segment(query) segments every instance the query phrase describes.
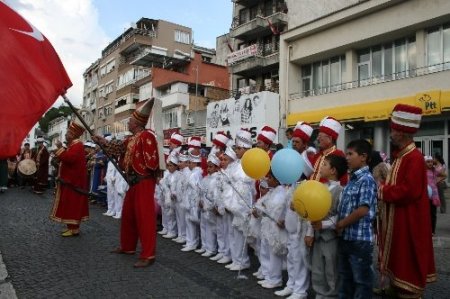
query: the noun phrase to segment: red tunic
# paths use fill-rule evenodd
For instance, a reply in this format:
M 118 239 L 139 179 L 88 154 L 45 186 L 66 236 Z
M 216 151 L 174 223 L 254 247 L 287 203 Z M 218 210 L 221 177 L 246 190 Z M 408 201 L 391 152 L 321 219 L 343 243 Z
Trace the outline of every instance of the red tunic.
M 58 183 L 53 208 L 51 212 L 50 218 L 55 221 L 67 224 L 79 225 L 81 221 L 86 221 L 89 217 L 88 200 L 87 195 L 79 193 L 66 184 Z M 87 170 L 85 158 L 85 153 L 83 143 L 77 139 L 70 144 L 67 149 L 61 148 L 55 154 L 60 161 L 59 174 L 59 178 L 70 185 L 86 191 L 88 190 L 87 181 Z
M 315 154 L 310 160 L 310 161 L 313 166 L 314 170 L 310 177 L 311 180 L 315 180 L 323 182 L 326 182 L 326 179 L 322 178 L 321 179 L 320 170 L 323 164 L 325 157 L 331 154 L 337 155 L 340 156 L 345 157 L 345 153 L 340 150 L 335 147 L 337 146 L 332 146 L 332 147 L 325 150 L 322 150 Z M 348 175 L 344 175 L 340 180 L 340 184 L 343 186 L 347 185 L 348 179 Z
M 159 168 L 159 160 L 157 143 L 155 135 L 151 132 L 146 130 L 129 137 L 124 143 L 126 151 L 122 158 L 122 165 L 128 175 L 135 173 L 145 178 L 141 180 L 136 184 L 131 186 L 127 192 L 123 204 L 120 242 L 121 240 L 121 249 L 125 251 L 136 251 L 138 238 L 141 243 L 142 250 L 140 256 L 143 259 L 152 259 L 155 257 L 156 241 L 156 217 L 155 210 L 154 195 L 156 180 L 155 176 L 156 172 Z
M 434 282 L 436 278 L 430 220 L 429 201 L 427 193 L 427 179 L 424 159 L 420 151 L 411 143 L 397 154 L 385 184 L 379 188 L 381 232 L 381 242 L 380 246 L 381 254 L 381 270 L 390 277 L 393 285 L 410 293 L 421 295 L 427 282 Z
M 37 168 L 36 177 L 35 183 L 33 188 L 36 193 L 42 194 L 48 184 L 48 174 L 49 154 L 45 146 L 41 146 L 43 147 L 39 148 L 37 153 L 36 160 L 36 164 Z

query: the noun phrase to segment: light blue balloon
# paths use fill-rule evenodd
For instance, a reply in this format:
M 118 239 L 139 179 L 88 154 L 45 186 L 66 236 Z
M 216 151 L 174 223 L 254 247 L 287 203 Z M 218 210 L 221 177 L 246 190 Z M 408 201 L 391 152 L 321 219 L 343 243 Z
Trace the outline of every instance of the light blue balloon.
M 429 185 L 427 185 L 428 196 L 431 200 L 432 196 L 432 192 L 433 194 L 432 187 Z
M 282 184 L 292 184 L 298 181 L 303 173 L 305 168 L 305 164 L 303 159 L 299 153 L 295 150 L 290 148 L 285 148 L 276 152 L 272 159 L 271 164 L 272 173 L 278 181 Z

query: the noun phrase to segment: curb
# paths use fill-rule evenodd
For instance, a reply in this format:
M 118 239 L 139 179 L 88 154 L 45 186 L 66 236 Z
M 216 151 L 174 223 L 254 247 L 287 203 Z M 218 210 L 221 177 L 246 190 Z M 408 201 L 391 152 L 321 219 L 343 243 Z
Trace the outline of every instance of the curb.
M 8 273 L 2 257 L 1 252 L 0 253 L 0 299 L 17 299 L 17 296 L 14 288 L 11 282 L 8 281 L 9 279 Z

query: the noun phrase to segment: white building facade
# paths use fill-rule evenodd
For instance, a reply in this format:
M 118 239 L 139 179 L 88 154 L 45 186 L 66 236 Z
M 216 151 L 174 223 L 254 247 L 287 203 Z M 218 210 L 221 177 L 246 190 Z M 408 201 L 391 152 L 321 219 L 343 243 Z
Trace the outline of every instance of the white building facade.
M 449 162 L 450 112 L 450 0 L 370 0 L 366 1 L 350 0 L 311 0 L 299 1 L 291 0 L 287 2 L 289 10 L 289 29 L 280 36 L 280 102 L 283 127 L 292 127 L 300 120 L 316 124 L 325 116 L 333 116 L 344 123 L 345 129 L 337 142 L 342 149 L 351 139 L 362 138 L 373 140 L 374 149 L 389 153 L 389 115 L 398 102 L 422 107 L 424 114 L 421 128 L 415 139 L 417 145 L 425 155 L 440 154 Z
M 65 135 L 67 132 L 68 127 L 69 123 L 70 120 L 66 117 L 61 116 L 49 122 L 47 135 L 49 139 L 50 143 L 50 149 L 56 149 L 55 144 L 56 141 L 58 140 L 62 142 L 65 142 Z

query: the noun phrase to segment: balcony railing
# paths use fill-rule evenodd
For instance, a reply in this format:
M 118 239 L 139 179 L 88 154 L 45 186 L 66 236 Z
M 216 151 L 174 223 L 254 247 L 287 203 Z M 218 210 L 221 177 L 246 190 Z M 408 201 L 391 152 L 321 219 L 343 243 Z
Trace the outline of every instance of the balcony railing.
M 275 84 L 259 84 L 248 86 L 242 88 L 231 90 L 230 91 L 230 97 L 235 98 L 237 97 L 235 96 L 241 96 L 247 94 L 251 94 L 264 91 L 268 91 L 276 93 L 279 93 L 279 87 L 278 83 L 273 83 Z
M 131 30 L 126 34 L 121 37 L 120 37 L 110 44 L 105 48 L 102 53 L 102 57 L 108 56 L 111 53 L 115 50 L 122 44 L 124 43 L 132 37 L 136 35 L 149 36 L 147 37 L 156 38 L 157 34 L 155 30 L 151 30 L 139 28 L 135 28 Z
M 129 85 L 133 84 L 138 81 L 142 79 L 151 75 L 151 71 L 148 71 L 150 72 L 140 74 L 135 78 L 129 81 L 122 83 L 118 85 L 117 86 L 117 91 Z
M 423 76 L 443 71 L 450 70 L 450 62 L 447 62 L 439 64 L 403 71 L 399 72 L 381 76 L 367 78 L 328 86 L 320 87 L 312 89 L 306 90 L 300 93 L 294 93 L 289 95 L 289 99 L 293 100 L 300 98 L 315 96 L 347 90 L 357 88 L 375 85 L 388 82 Z
M 278 53 L 279 49 L 279 43 L 273 44 L 264 44 L 258 43 L 260 44 L 254 44 L 250 46 L 240 50 L 230 53 L 227 57 L 227 61 L 229 65 L 233 65 L 241 63 L 250 58 L 257 57 L 262 57 L 269 56 L 275 53 Z

